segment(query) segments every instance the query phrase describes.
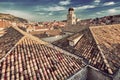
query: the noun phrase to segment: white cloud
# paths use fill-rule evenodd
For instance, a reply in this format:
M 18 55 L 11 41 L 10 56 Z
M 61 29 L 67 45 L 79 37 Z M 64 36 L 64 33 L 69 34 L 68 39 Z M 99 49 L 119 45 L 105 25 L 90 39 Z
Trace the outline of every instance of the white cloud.
M 95 3 L 100 3 L 102 1 L 100 0 L 94 0 Z
M 109 9 L 108 12 L 111 13 L 116 13 L 118 11 L 115 9 Z
M 67 1 L 60 1 L 59 4 L 62 5 L 69 5 L 70 4 L 70 0 L 65 0 Z
M 45 13 L 39 12 L 41 13 L 36 13 L 39 15 L 45 15 Z
M 54 7 L 43 8 L 43 10 L 48 11 L 57 11 L 66 10 L 66 8 L 62 6 L 52 6 Z
M 53 13 L 49 12 L 51 13 L 48 13 L 49 16 L 53 15 Z
M 83 6 L 77 7 L 74 9 L 81 9 L 82 10 L 91 8 L 95 8 L 97 6 L 93 5 L 85 5 Z
M 109 9 L 97 12 L 96 11 L 96 15 L 104 16 L 113 15 L 120 14 L 120 7 L 116 7 L 116 8 Z
M 107 6 L 114 5 L 116 3 L 114 2 L 106 2 L 102 5 Z
M 33 11 L 38 12 L 39 12 L 41 8 L 44 8 L 41 6 L 35 6 L 33 10 Z
M 103 13 L 99 12 L 96 12 L 96 14 L 101 15 Z
M 102 1 L 100 0 L 94 0 L 93 4 L 96 5 L 100 5 L 98 4 Z
M 55 5 L 51 5 L 53 6 L 35 6 L 33 11 L 37 12 L 46 11 L 59 11 L 67 9 L 63 6 Z

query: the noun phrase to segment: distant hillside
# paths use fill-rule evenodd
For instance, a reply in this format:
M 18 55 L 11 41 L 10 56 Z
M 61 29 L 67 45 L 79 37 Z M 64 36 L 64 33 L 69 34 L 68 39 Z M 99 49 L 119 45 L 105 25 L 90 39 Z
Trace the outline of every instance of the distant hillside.
M 67 22 L 67 20 L 62 20 L 62 22 Z
M 89 19 L 81 20 L 79 23 L 82 25 L 87 25 L 91 26 L 94 25 L 92 26 L 97 25 L 104 25 L 115 24 L 119 24 L 120 22 L 120 14 L 116 15 L 106 16 L 102 17 L 93 19 Z
M 23 22 L 27 23 L 28 21 L 25 19 L 14 16 L 10 14 L 8 14 L 0 13 L 0 19 L 2 19 L 10 21 L 20 22 L 24 23 Z

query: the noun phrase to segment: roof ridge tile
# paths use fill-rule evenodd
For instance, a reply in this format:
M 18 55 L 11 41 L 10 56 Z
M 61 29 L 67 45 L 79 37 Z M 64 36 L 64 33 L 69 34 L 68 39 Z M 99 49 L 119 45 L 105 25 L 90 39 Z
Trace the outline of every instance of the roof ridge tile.
M 97 47 L 99 50 L 104 62 L 108 69 L 108 71 L 110 74 L 114 74 L 113 73 L 112 69 L 111 69 L 109 64 L 104 54 L 103 53 L 102 49 L 100 47 L 98 42 L 97 41 L 95 36 L 94 35 L 93 31 L 92 31 L 90 27 L 89 29 L 92 35 Z

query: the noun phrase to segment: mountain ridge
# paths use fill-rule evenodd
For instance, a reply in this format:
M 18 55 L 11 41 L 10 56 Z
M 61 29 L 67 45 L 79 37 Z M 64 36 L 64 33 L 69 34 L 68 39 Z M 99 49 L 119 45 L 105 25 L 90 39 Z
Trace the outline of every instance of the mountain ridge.
M 13 14 L 0 13 L 0 19 L 9 20 L 7 21 L 19 22 L 26 23 L 29 22 L 25 19 L 12 15 Z

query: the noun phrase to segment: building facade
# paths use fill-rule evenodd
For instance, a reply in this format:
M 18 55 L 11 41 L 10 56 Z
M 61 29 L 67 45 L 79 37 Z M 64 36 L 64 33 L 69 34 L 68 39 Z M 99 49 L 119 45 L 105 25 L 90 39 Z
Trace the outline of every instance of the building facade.
M 67 19 L 67 25 L 71 25 L 76 24 L 76 15 L 74 13 L 74 9 L 73 8 L 69 8 L 68 10 Z

